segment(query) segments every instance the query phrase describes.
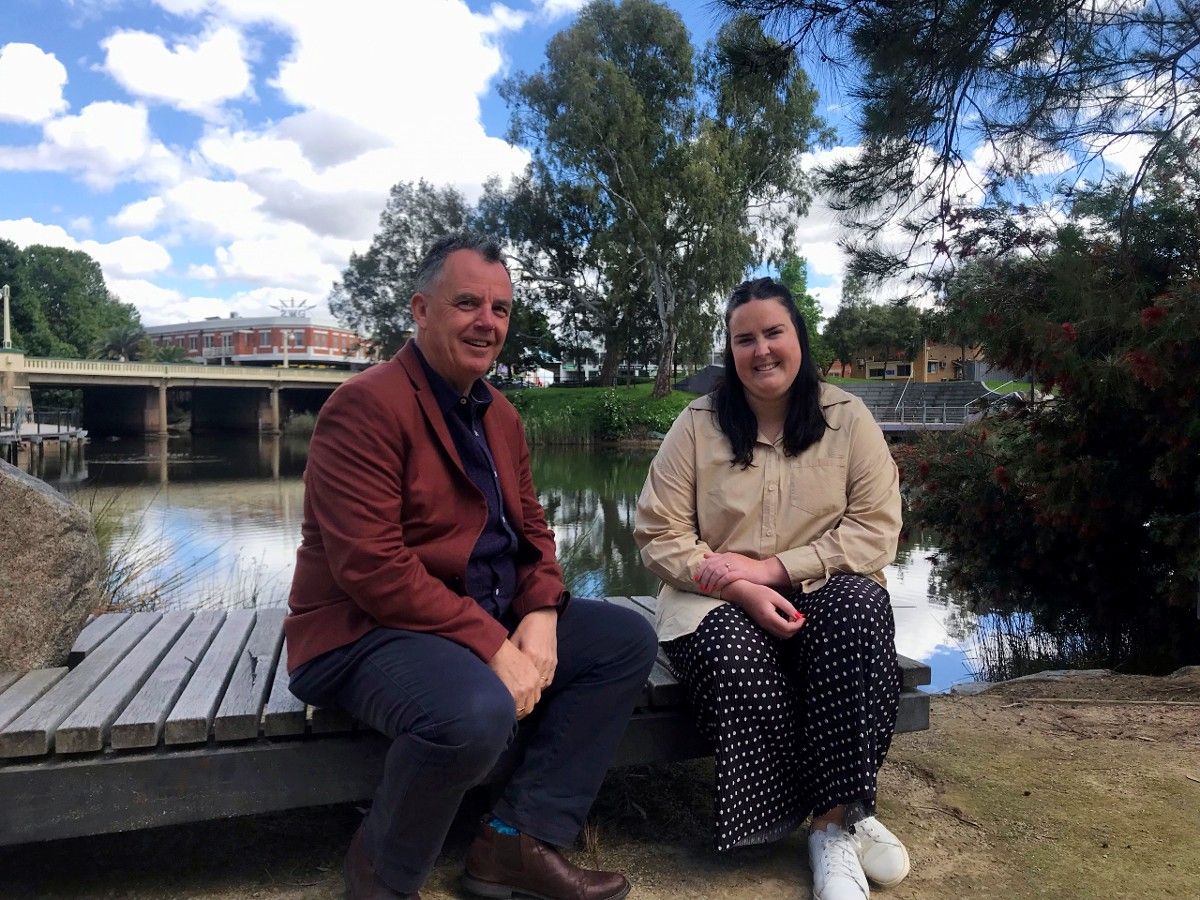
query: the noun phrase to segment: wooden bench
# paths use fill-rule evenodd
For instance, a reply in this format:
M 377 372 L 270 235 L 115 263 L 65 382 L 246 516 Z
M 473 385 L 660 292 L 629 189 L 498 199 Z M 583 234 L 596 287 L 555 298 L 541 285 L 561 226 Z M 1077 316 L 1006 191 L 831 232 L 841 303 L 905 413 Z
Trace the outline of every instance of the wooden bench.
M 0 846 L 368 799 L 378 782 L 388 741 L 338 711 L 307 707 L 289 693 L 281 625 L 284 609 L 257 610 L 117 613 L 97 617 L 84 629 L 72 649 L 68 667 L 0 674 Z M 614 765 L 682 760 L 710 754 L 684 710 L 682 687 L 659 656 L 618 750 Z M 902 657 L 903 684 L 897 732 L 927 729 L 929 698 L 916 687 L 930 682 L 929 667 Z M 611 597 L 605 600 L 653 617 L 654 597 Z

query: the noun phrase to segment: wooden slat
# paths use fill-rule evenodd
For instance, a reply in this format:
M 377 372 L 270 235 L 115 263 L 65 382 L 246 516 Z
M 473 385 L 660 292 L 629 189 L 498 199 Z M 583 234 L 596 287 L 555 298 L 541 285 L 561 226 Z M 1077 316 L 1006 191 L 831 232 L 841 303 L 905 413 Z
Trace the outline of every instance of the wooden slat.
M 248 739 L 258 737 L 262 712 L 283 638 L 281 626 L 285 611 L 282 607 L 258 610 L 255 626 L 245 646 L 240 653 L 233 673 L 216 716 L 213 729 L 215 739 L 220 742 Z
M 11 685 L 21 678 L 21 673 L 17 672 L 0 672 L 0 695 Z
M 219 631 L 165 721 L 164 740 L 167 745 L 206 742 L 210 732 L 213 718 L 238 658 L 249 636 L 255 622 L 255 609 L 240 609 L 229 612 Z
M 55 729 L 96 687 L 124 656 L 161 619 L 161 613 L 134 613 L 105 641 L 23 713 L 0 731 L 0 757 L 40 755 L 51 751 Z
M 103 749 L 109 728 L 161 661 L 192 618 L 191 611 L 167 612 L 153 629 L 133 647 L 87 698 L 63 720 L 56 730 L 54 743 L 56 754 L 92 752 Z
M 73 668 L 98 646 L 122 624 L 129 618 L 129 612 L 103 614 L 94 618 L 85 626 L 77 637 L 69 653 L 67 663 L 69 667 Z
M 303 701 L 293 695 L 289 689 L 288 660 L 286 640 L 282 645 L 264 715 L 264 733 L 269 737 L 304 734 L 307 724 L 306 707 Z
M 901 655 L 897 654 L 897 660 L 901 669 L 902 679 L 902 688 L 907 689 L 931 683 L 931 668 L 926 664 Z
M 112 749 L 124 749 L 156 746 L 161 736 L 166 718 L 182 692 L 189 678 L 212 641 L 225 617 L 225 613 L 220 611 L 203 611 L 196 614 L 186 629 L 129 704 L 112 725 L 109 739 Z
M 685 691 L 681 683 L 675 677 L 664 654 L 660 648 L 659 655 L 649 675 L 650 705 L 656 709 L 679 706 L 685 703 L 686 697 Z
M 4 727 L 18 716 L 56 684 L 69 670 L 66 666 L 57 668 L 32 670 L 22 676 L 0 696 L 0 728 Z

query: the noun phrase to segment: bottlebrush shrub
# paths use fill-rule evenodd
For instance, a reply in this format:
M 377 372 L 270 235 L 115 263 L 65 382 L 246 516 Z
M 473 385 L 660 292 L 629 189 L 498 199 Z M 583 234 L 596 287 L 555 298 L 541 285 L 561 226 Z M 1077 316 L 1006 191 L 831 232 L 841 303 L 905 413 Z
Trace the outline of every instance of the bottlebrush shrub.
M 1087 611 L 1109 636 L 1110 659 L 1150 670 L 1200 658 L 1200 628 L 1197 623 L 1200 565 L 1200 173 L 1191 153 L 1172 153 L 1158 162 L 1133 209 L 1122 210 L 1124 195 L 1118 188 L 1090 192 L 1076 201 L 1071 220 L 1049 238 L 1026 242 L 1021 252 L 971 254 L 968 263 L 946 284 L 946 312 L 960 331 L 979 335 L 987 359 L 1011 372 L 1033 373 L 1040 392 L 1037 402 L 955 433 L 929 438 L 900 453 L 909 508 L 918 521 L 938 529 L 962 579 L 1030 600 L 1048 617 L 1070 608 Z M 989 246 L 974 231 L 970 246 Z

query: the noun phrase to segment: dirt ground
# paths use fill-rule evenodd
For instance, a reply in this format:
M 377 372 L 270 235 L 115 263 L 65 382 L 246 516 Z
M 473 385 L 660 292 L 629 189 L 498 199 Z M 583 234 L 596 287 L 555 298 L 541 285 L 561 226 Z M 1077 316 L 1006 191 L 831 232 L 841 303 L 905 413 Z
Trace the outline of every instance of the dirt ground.
M 881 779 L 880 817 L 909 845 L 913 866 L 911 876 L 898 888 L 873 892 L 878 898 L 1200 898 L 1200 669 L 1161 679 L 1120 676 L 1013 682 L 976 697 L 933 697 L 929 732 L 898 736 Z M 340 858 L 360 814 L 351 806 L 0 849 L 0 898 L 341 898 Z M 616 771 L 607 781 L 576 859 L 629 872 L 638 898 L 808 898 L 810 878 L 801 833 L 772 846 L 718 857 L 708 849 L 711 761 Z M 457 898 L 456 875 L 483 798 L 466 804 L 424 897 Z M 1085 702 L 1047 703 L 1037 698 L 1074 698 Z

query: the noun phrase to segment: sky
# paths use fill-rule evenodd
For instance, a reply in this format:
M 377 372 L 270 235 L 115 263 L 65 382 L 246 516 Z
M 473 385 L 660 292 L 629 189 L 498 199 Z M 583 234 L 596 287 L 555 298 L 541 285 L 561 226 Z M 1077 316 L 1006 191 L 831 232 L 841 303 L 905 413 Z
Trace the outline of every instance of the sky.
M 307 301 L 325 313 L 327 296 L 352 252 L 368 248 L 390 187 L 401 180 L 452 183 L 474 198 L 488 176 L 517 174 L 529 160 L 526 151 L 505 142 L 509 114 L 496 89 L 503 77 L 540 68 L 547 39 L 572 22 L 584 0 L 337 0 L 6 0 L 0 26 L 0 236 L 18 244 L 43 243 L 84 250 L 100 262 L 111 290 L 137 307 L 146 326 L 214 316 L 270 314 L 281 301 Z M 809 260 L 810 287 L 829 315 L 837 307 L 844 264 L 833 216 L 818 200 L 799 231 L 796 250 Z M 840 99 L 813 73 L 823 95 L 819 111 L 838 131 L 839 143 L 809 156 L 808 165 L 853 152 L 853 134 Z M 718 14 L 709 0 L 673 0 L 699 46 L 715 32 Z

